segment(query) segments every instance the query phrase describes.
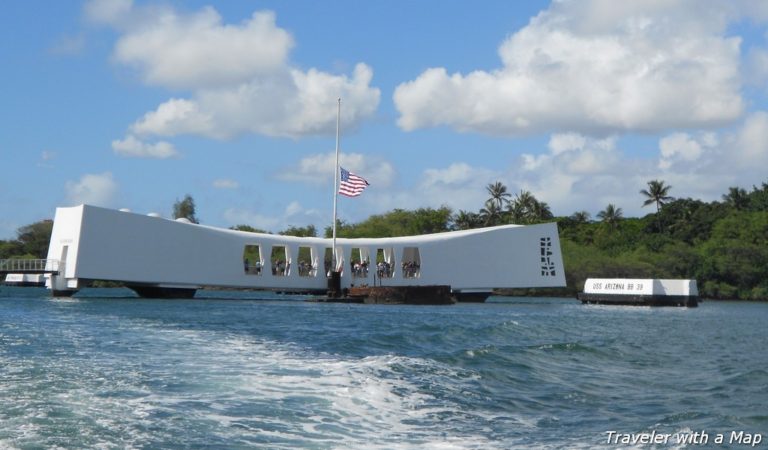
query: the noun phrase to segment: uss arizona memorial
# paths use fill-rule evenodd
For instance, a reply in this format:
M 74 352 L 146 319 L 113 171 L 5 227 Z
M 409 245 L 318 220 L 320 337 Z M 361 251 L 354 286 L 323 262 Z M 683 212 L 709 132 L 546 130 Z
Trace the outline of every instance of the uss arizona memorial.
M 405 286 L 448 285 L 457 297 L 490 292 L 496 288 L 541 287 L 560 287 L 566 284 L 556 224 L 511 225 L 415 236 L 386 238 L 337 239 L 334 256 L 331 239 L 295 237 L 238 231 L 190 223 L 184 219 L 171 220 L 159 217 L 86 205 L 57 208 L 47 259 L 58 267 L 48 276 L 47 287 L 57 295 L 69 295 L 97 280 L 122 282 L 143 297 L 190 297 L 201 287 L 242 288 L 313 292 L 326 292 L 331 261 L 335 261 L 342 289 L 362 285 Z

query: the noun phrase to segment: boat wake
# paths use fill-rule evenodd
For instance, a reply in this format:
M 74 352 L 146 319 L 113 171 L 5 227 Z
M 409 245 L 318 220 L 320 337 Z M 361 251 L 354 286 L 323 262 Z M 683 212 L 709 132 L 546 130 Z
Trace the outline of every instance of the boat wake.
M 157 323 L 134 321 L 117 326 L 108 340 L 99 343 L 80 329 L 71 330 L 61 348 L 42 361 L 0 356 L 4 374 L 0 395 L 15 405 L 2 411 L 0 430 L 0 446 L 6 448 L 44 447 L 163 448 L 266 446 L 273 448 L 322 447 L 411 448 L 425 446 L 432 448 L 494 448 L 498 446 L 483 428 L 467 429 L 466 417 L 484 412 L 466 410 L 454 400 L 460 397 L 461 384 L 471 375 L 430 360 L 391 355 L 369 356 L 360 359 L 308 352 L 296 345 L 255 339 L 236 334 L 202 330 L 156 328 Z M 30 344 L 21 340 L 16 345 Z

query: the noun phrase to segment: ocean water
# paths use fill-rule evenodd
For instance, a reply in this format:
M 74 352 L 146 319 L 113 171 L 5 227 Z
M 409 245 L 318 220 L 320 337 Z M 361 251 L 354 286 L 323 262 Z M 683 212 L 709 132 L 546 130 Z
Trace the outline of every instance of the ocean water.
M 124 290 L 84 290 L 77 299 L 52 299 L 41 289 L 0 287 L 0 449 L 149 449 L 352 448 L 395 449 L 626 448 L 740 448 L 765 447 L 768 436 L 768 304 L 703 302 L 698 309 L 586 306 L 572 299 L 491 297 L 488 303 L 429 306 L 323 304 L 304 302 L 305 298 L 261 292 L 200 292 L 193 300 L 143 300 Z M 667 436 L 667 441 L 650 444 L 641 440 Z M 724 443 L 714 443 L 720 433 Z

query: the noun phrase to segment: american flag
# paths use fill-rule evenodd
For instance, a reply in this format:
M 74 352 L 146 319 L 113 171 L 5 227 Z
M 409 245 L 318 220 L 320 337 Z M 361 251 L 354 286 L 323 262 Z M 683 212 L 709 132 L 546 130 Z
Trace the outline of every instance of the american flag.
M 338 193 L 350 197 L 355 197 L 360 195 L 369 184 L 365 179 L 350 172 L 340 167 L 341 175 L 341 180 Z

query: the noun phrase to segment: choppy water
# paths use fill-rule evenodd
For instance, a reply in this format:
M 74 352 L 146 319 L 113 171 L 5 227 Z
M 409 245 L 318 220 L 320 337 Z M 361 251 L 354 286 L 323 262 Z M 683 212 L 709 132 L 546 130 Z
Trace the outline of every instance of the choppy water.
M 202 292 L 194 300 L 148 300 L 104 297 L 130 294 L 128 290 L 84 291 L 79 299 L 50 299 L 44 290 L 0 287 L 0 448 L 208 449 L 271 448 L 615 448 L 606 432 L 674 434 L 673 438 L 655 448 L 684 448 L 674 438 L 702 431 L 710 439 L 705 447 L 748 448 L 729 440 L 733 431 L 763 436 L 761 447 L 768 441 L 768 304 L 704 302 L 696 309 L 584 306 L 571 299 L 493 297 L 490 303 L 438 307 L 416 306 L 319 304 L 267 293 Z M 713 444 L 717 433 L 725 434 L 724 445 Z

